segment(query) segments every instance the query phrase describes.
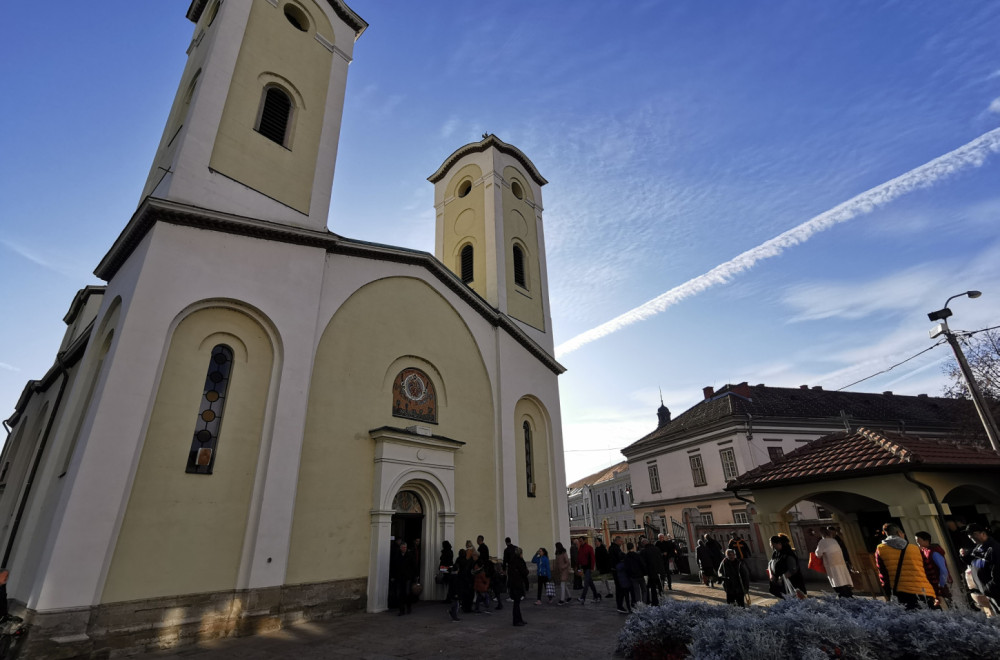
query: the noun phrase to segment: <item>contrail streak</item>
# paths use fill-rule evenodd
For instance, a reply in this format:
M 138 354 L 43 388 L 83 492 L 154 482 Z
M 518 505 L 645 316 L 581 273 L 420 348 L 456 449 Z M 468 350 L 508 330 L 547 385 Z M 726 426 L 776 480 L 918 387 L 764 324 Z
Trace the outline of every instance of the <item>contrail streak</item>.
M 727 283 L 735 276 L 751 268 L 759 261 L 779 255 L 786 249 L 805 242 L 815 234 L 879 208 L 912 191 L 928 187 L 962 170 L 983 165 L 991 154 L 1000 152 L 1000 128 L 997 128 L 954 150 L 860 194 L 763 243 L 712 269 L 611 320 L 574 337 L 556 347 L 557 358 L 565 355 L 591 342 L 660 313 L 679 302 L 719 284 Z

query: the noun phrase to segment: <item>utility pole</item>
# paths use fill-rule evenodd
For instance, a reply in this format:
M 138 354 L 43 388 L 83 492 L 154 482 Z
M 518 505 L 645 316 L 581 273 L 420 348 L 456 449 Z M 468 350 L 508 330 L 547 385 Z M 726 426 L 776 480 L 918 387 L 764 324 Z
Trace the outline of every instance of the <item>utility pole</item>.
M 989 439 L 990 443 L 994 450 L 1000 452 L 1000 431 L 987 403 L 980 390 L 969 365 L 965 357 L 960 344 L 948 325 L 947 318 L 953 315 L 947 305 L 953 298 L 967 295 L 970 298 L 978 298 L 982 293 L 978 291 L 967 291 L 967 292 L 950 297 L 943 308 L 927 315 L 931 321 L 939 321 L 938 325 L 930 331 L 930 337 L 935 338 L 943 334 L 953 350 L 964 378 L 972 396 L 973 402 Z

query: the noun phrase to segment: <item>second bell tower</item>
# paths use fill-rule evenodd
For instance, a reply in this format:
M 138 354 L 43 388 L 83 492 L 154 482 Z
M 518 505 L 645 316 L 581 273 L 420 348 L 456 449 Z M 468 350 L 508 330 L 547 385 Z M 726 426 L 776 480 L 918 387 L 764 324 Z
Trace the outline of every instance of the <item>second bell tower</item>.
M 498 311 L 518 321 L 521 328 L 538 343 L 551 352 L 553 346 L 542 219 L 541 187 L 547 182 L 523 152 L 489 133 L 479 142 L 467 144 L 454 152 L 428 180 L 435 185 L 436 230 L 435 256 Z

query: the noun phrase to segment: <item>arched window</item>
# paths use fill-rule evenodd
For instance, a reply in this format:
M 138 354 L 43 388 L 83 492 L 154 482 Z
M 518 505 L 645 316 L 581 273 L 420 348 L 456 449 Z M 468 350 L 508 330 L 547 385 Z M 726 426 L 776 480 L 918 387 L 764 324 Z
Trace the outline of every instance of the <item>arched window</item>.
M 460 262 L 461 278 L 463 282 L 467 284 L 473 281 L 474 263 L 474 253 L 472 245 L 467 245 L 461 249 Z
M 523 288 L 527 288 L 526 283 L 524 264 L 524 258 L 523 251 L 519 245 L 513 245 L 513 258 L 514 278 L 515 284 Z
M 527 497 L 535 497 L 535 485 L 534 474 L 531 427 L 526 420 L 522 426 L 524 439 L 525 455 L 525 462 L 527 489 Z
M 287 146 L 288 131 L 290 124 L 292 105 L 291 99 L 286 93 L 276 86 L 270 86 L 265 88 L 258 121 L 256 129 L 260 134 L 282 146 Z
M 213 347 L 207 372 L 201 407 L 197 419 L 187 465 L 186 472 L 200 474 L 212 474 L 218 440 L 233 363 L 233 350 L 229 347 L 221 344 Z

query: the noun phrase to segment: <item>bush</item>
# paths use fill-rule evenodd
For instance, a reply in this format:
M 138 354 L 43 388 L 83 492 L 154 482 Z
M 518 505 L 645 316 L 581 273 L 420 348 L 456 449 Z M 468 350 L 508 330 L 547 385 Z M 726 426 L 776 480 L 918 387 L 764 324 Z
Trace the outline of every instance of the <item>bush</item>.
M 683 658 L 714 660 L 793 658 L 807 660 L 870 660 L 924 658 L 975 658 L 985 660 L 1000 660 L 1000 625 L 980 614 L 924 610 L 908 611 L 898 605 L 866 598 L 844 599 L 821 596 L 804 600 L 785 600 L 769 608 L 754 607 L 746 609 L 694 601 L 669 601 L 658 607 L 641 608 L 628 618 L 619 635 L 616 651 L 626 657 L 642 660 L 671 660 Z

